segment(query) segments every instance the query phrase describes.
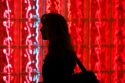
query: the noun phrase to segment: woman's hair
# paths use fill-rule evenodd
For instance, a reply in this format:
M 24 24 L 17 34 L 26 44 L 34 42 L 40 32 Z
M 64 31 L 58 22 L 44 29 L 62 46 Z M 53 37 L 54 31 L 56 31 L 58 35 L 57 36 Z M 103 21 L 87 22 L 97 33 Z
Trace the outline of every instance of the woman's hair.
M 44 14 L 41 18 L 41 22 L 44 28 L 44 26 L 47 28 L 48 32 L 48 38 L 50 39 L 48 39 L 50 43 L 55 43 L 56 45 L 56 43 L 60 44 L 66 48 L 70 50 L 74 50 L 73 49 L 70 39 L 70 36 L 68 32 L 68 27 L 67 22 L 63 16 L 57 13 L 47 13 L 49 14 Z

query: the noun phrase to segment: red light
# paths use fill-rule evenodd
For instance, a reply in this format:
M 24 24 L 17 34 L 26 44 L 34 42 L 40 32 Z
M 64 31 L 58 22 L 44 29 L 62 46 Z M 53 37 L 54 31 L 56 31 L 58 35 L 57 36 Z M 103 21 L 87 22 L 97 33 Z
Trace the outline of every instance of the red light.
M 53 12 L 57 12 L 63 15 L 67 20 L 69 28 L 69 33 L 70 33 L 73 45 L 78 57 L 83 63 L 86 69 L 94 71 L 101 83 L 124 83 L 125 77 L 125 51 L 124 47 L 125 41 L 125 22 L 124 24 L 125 18 L 125 5 L 124 7 L 125 1 L 123 0 L 18 0 L 20 1 L 14 0 L 1 0 L 0 3 L 0 32 L 1 30 L 0 39 L 0 82 L 5 83 L 14 83 L 35 82 L 42 81 L 42 65 L 44 57 L 47 51 L 47 42 L 41 40 L 41 34 L 38 30 L 42 27 L 39 26 L 39 17 L 44 13 Z M 79 72 L 80 70 L 76 65 L 75 72 Z

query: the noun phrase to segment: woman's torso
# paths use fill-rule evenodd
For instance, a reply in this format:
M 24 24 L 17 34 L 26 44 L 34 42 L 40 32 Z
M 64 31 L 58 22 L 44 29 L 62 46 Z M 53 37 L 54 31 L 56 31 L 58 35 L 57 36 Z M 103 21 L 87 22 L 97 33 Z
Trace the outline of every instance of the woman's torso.
M 63 48 L 64 47 L 57 46 L 54 46 L 50 47 L 50 48 L 47 55 L 46 56 L 45 61 L 44 59 L 44 63 L 42 69 L 42 73 L 44 82 L 50 83 L 51 81 L 51 83 L 56 82 L 60 82 L 60 83 L 64 81 L 64 82 L 70 80 L 70 78 L 72 74 L 74 71 L 75 64 L 76 64 L 73 56 L 74 56 L 75 53 L 73 51 L 69 51 Z

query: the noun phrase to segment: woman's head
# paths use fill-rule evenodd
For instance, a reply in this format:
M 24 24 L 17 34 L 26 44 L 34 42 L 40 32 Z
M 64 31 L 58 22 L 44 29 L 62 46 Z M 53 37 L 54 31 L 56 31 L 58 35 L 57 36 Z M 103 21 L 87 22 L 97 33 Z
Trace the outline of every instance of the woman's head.
M 44 14 L 41 19 L 42 26 L 41 30 L 43 38 L 44 39 L 46 39 L 50 41 L 51 43 L 51 41 L 55 41 L 55 42 L 61 39 L 63 39 L 64 36 L 68 36 L 68 27 L 67 23 L 65 19 L 62 15 L 55 13 L 47 13 L 49 14 Z
M 58 43 L 67 45 L 68 43 L 70 46 L 70 37 L 68 31 L 68 26 L 66 21 L 64 17 L 61 15 L 57 13 L 47 13 L 49 14 L 44 14 L 41 18 L 42 27 L 41 30 L 43 39 L 48 40 L 49 40 L 50 43 Z

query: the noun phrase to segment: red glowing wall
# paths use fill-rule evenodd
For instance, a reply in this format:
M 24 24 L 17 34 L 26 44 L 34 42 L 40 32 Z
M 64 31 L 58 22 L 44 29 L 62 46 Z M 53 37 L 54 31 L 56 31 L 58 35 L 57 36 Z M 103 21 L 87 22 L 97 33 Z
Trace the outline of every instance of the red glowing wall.
M 40 27 L 40 23 L 39 19 L 42 14 L 50 12 L 57 12 L 63 15 L 67 20 L 73 44 L 78 57 L 83 63 L 86 69 L 94 71 L 101 83 L 125 83 L 125 26 L 125 0 L 0 0 L 0 83 L 37 83 L 38 81 L 42 81 L 42 65 L 45 54 L 47 51 L 47 43 L 42 41 L 42 37 L 39 31 Z M 77 67 L 76 67 L 75 71 L 77 72 L 81 70 Z

